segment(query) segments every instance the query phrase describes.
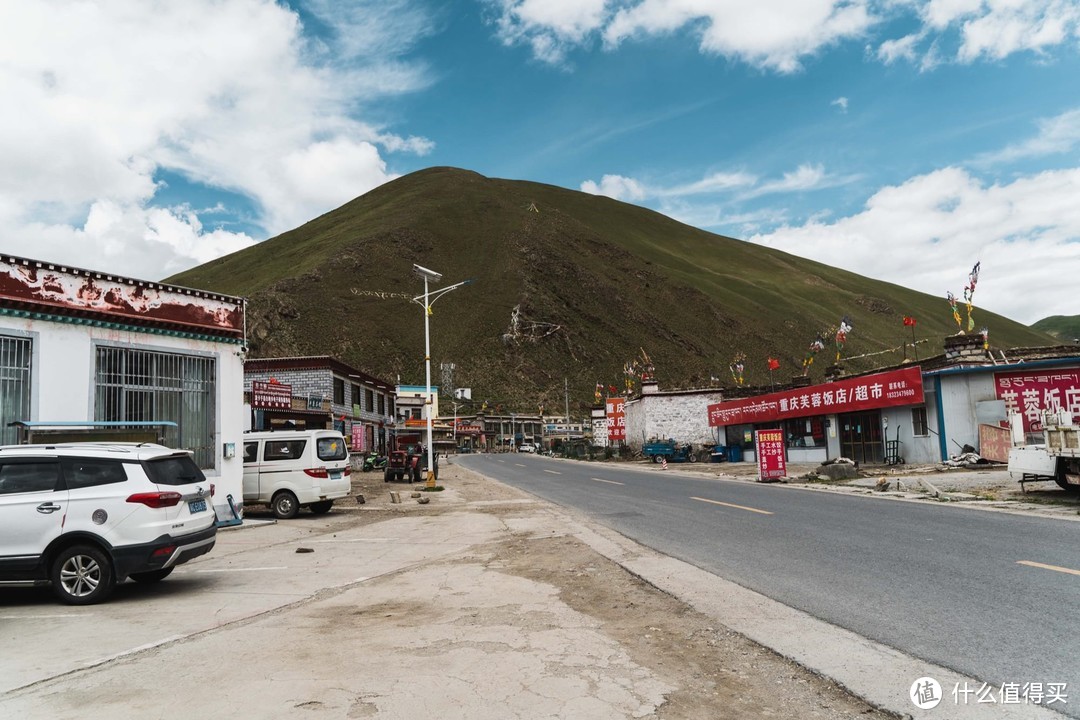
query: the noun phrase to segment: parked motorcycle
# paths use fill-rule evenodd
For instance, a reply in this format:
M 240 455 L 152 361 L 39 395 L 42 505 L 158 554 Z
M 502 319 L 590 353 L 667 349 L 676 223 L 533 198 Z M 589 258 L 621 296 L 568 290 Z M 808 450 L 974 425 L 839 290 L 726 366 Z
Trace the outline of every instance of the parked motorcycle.
M 366 472 L 377 470 L 383 470 L 386 466 L 388 460 L 387 456 L 382 455 L 370 454 L 364 457 L 361 467 L 361 471 Z

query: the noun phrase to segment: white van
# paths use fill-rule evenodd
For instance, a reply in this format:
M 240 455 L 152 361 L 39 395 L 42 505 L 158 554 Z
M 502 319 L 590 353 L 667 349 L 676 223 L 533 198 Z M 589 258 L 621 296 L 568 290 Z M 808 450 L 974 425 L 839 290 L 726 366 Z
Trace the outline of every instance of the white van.
M 335 500 L 349 496 L 351 470 L 347 448 L 342 433 L 332 430 L 280 430 L 276 431 L 251 431 L 244 434 L 244 453 L 243 494 L 245 504 L 268 504 L 276 517 L 286 519 L 295 517 L 301 507 L 309 507 L 313 513 L 322 514 L 330 510 Z

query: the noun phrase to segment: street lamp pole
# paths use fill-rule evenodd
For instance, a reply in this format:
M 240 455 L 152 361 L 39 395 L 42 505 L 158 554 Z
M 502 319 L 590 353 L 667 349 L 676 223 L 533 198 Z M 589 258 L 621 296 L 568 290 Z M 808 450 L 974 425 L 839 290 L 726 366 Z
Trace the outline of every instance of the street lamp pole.
M 432 306 L 435 300 L 453 290 L 472 282 L 472 280 L 463 281 L 437 291 L 433 294 L 429 294 L 429 281 L 438 283 L 442 278 L 442 274 L 414 264 L 413 267 L 414 273 L 424 279 L 424 295 L 413 298 L 413 302 L 420 303 L 424 310 L 425 354 L 426 391 L 425 403 L 426 407 L 427 465 L 427 487 L 435 487 L 433 441 L 433 403 L 431 381 L 431 360 L 429 318 L 432 314 Z

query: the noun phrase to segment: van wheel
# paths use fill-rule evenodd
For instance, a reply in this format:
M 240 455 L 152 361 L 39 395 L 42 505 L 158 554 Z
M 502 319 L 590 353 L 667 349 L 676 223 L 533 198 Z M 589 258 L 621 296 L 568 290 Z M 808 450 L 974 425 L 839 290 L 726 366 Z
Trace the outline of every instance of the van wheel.
M 76 545 L 64 550 L 57 555 L 50 568 L 50 577 L 54 593 L 61 602 L 73 605 L 88 605 L 103 601 L 111 594 L 116 584 L 112 564 L 108 555 L 97 547 L 86 545 Z
M 146 584 L 159 582 L 171 574 L 174 568 L 171 567 L 150 571 L 136 573 L 132 573 L 129 578 L 136 582 Z
M 283 519 L 292 519 L 299 513 L 299 506 L 298 501 L 294 494 L 288 491 L 280 491 L 272 498 L 271 508 L 276 518 Z
M 309 507 L 311 512 L 317 515 L 327 514 L 331 509 L 333 504 L 333 500 L 328 500 L 312 503 Z
M 389 469 L 385 469 L 387 470 L 384 470 L 384 482 L 389 483 L 392 478 L 392 474 Z

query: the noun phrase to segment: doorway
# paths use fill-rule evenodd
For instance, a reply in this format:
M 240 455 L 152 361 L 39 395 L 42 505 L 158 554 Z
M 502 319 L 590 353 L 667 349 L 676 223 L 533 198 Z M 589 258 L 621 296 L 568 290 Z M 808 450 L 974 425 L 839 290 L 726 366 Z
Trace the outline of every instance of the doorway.
M 838 415 L 838 421 L 840 428 L 840 446 L 841 456 L 848 458 L 860 464 L 882 464 L 884 459 L 884 446 L 880 411 L 865 411 Z

